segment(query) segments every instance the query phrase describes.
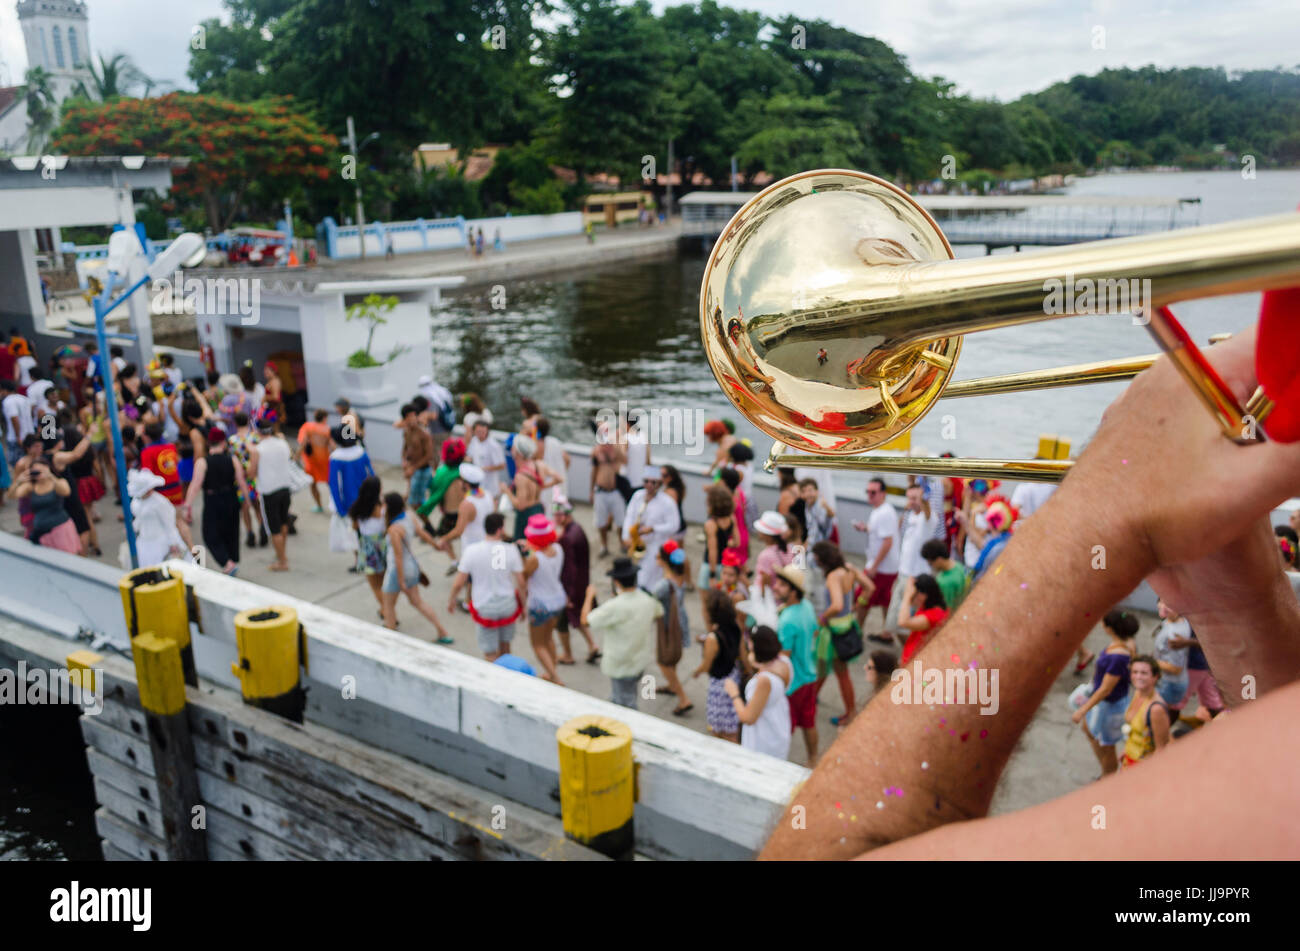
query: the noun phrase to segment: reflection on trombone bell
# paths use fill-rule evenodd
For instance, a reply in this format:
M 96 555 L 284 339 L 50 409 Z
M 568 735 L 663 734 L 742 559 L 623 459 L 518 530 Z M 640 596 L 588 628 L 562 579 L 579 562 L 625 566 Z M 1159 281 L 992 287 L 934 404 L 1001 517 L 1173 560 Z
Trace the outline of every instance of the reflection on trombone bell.
M 953 260 L 952 248 L 930 215 L 910 196 L 885 180 L 850 170 L 822 170 L 802 173 L 773 184 L 746 203 L 722 232 L 710 256 L 701 286 L 701 333 L 710 365 L 724 393 L 754 425 L 778 441 L 765 467 L 793 465 L 1056 482 L 1069 470 L 1069 460 L 931 459 L 861 455 L 883 447 L 909 431 L 939 399 L 1133 378 L 1152 364 L 1159 354 L 951 383 L 963 333 L 1075 315 L 1076 300 L 1063 295 L 1059 313 L 1045 313 L 1044 288 L 1068 281 L 1106 285 L 1119 279 L 1142 282 L 1144 323 L 1228 437 L 1239 441 L 1258 436 L 1273 405 L 1259 390 L 1243 409 L 1169 310 L 1171 302 L 1300 285 L 1300 213 L 986 258 Z M 1112 298 L 1088 300 L 1091 311 Z

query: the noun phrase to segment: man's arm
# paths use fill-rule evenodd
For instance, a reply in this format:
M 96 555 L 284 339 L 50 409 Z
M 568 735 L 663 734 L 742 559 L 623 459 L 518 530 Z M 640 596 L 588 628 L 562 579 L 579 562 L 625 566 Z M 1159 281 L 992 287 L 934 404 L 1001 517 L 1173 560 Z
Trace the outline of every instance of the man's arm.
M 1012 749 L 1058 675 L 1100 617 L 1160 565 L 1188 569 L 1207 563 L 1296 490 L 1300 445 L 1264 442 L 1244 446 L 1227 439 L 1196 401 L 1187 399 L 1186 384 L 1166 356 L 1133 382 L 1104 415 L 1095 436 L 1057 492 L 1017 532 L 998 560 L 919 655 L 927 665 L 978 663 L 1008 689 L 992 716 L 982 716 L 978 705 L 947 705 L 942 729 L 929 708 L 875 698 L 834 745 L 794 800 L 807 811 L 798 831 L 788 820 L 780 823 L 763 853 L 764 858 L 845 857 L 922 833 L 950 822 L 983 816 Z M 1214 749 L 1194 737 L 1137 771 L 1105 780 L 1117 793 L 1123 786 L 1127 837 L 1114 839 L 1172 857 L 1207 848 L 1186 838 L 1186 828 L 1206 826 L 1206 815 L 1213 815 L 1216 840 L 1227 824 L 1245 825 L 1260 842 L 1259 854 L 1277 854 L 1281 844 L 1263 834 L 1280 820 L 1295 823 L 1293 808 L 1270 799 L 1279 782 L 1294 784 L 1300 768 L 1293 756 L 1281 770 L 1277 758 L 1300 744 L 1295 730 L 1275 730 L 1300 711 L 1300 687 L 1290 685 L 1285 705 L 1263 699 L 1212 730 Z M 986 823 L 968 823 L 925 838 L 926 847 L 942 841 L 949 856 L 1002 856 L 1118 854 L 1086 824 L 1063 830 L 1061 820 L 1071 806 L 1096 802 L 1102 783 L 1043 806 Z M 1209 359 L 1242 402 L 1255 389 L 1253 329 L 1211 349 Z M 847 829 L 831 805 L 847 791 L 871 792 L 889 785 L 907 790 Z M 1170 788 L 1196 789 L 1175 808 L 1157 791 Z M 1223 805 L 1244 798 L 1261 807 L 1237 818 Z M 881 855 L 916 857 L 925 854 L 920 841 Z M 1250 852 L 1249 835 L 1222 840 L 1225 848 Z M 1213 784 L 1203 772 L 1206 760 L 1219 764 Z M 1099 549 L 1107 554 L 1106 570 L 1092 570 Z M 1246 782 L 1241 791 L 1226 790 L 1225 777 Z M 1249 636 L 1277 640 L 1277 632 L 1264 629 Z
M 841 736 L 791 804 L 806 810 L 806 824 L 782 820 L 760 857 L 778 859 L 847 858 L 950 822 L 980 817 L 987 813 L 997 781 L 1020 737 L 1062 669 L 1105 610 L 1131 592 L 1147 571 L 1148 562 L 1126 550 L 1123 536 L 1089 505 L 1073 506 L 1067 494 L 1053 512 L 1025 521 L 999 561 L 1002 570 L 983 578 L 952 617 L 916 656 L 927 668 L 977 666 L 998 672 L 998 683 L 1015 689 L 1015 702 L 1002 702 L 994 715 L 981 715 L 979 704 L 947 705 L 937 712 L 925 706 L 891 702 L 892 689 L 880 691 Z M 839 821 L 834 802 L 855 791 L 886 805 L 859 812 L 859 821 L 848 826 Z M 1112 554 L 1106 571 L 1090 570 L 1093 545 L 1104 543 Z M 876 799 L 875 791 L 888 787 L 903 788 L 906 796 Z M 1040 556 L 1045 549 L 1057 552 L 1061 559 L 1052 563 Z
M 1300 730 L 1277 728 L 1300 720 L 1300 682 L 1265 697 L 1169 746 L 1137 769 L 1122 770 L 1057 799 L 1007 815 L 952 824 L 875 850 L 862 857 L 874 860 L 914 860 L 968 858 L 1051 860 L 1118 860 L 1293 859 L 1300 848 L 1300 815 L 1294 807 L 1295 789 L 1300 787 Z M 1105 808 L 1106 830 L 1100 833 L 1093 823 L 1099 806 Z M 1249 801 L 1249 810 L 1232 806 Z

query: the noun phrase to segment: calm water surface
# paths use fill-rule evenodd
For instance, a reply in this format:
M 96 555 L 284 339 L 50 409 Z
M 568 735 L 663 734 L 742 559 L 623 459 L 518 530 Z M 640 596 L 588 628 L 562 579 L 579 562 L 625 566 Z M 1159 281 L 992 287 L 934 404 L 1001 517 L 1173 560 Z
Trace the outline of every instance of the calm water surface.
M 519 423 L 519 396 L 536 398 L 562 438 L 584 443 L 591 439 L 586 420 L 603 408 L 615 411 L 621 398 L 630 406 L 695 409 L 736 420 L 740 434 L 751 438 L 761 458 L 771 441 L 747 423 L 722 395 L 704 357 L 698 330 L 698 300 L 705 256 L 689 253 L 660 261 L 622 264 L 564 279 L 513 282 L 507 286 L 508 309 L 492 311 L 485 293 L 462 296 L 435 316 L 434 361 L 439 380 L 456 391 L 477 391 L 492 408 L 501 427 L 511 429 Z M 1040 432 L 1054 432 L 1080 446 L 1091 435 L 1104 408 L 1124 389 L 1121 383 L 949 402 L 925 418 L 913 431 L 913 446 L 961 454 L 994 456 L 1033 453 Z M 962 378 L 1154 352 L 1155 343 L 1129 316 L 1069 318 L 966 336 L 956 377 Z M 1300 199 L 1300 171 L 1263 171 L 1252 181 L 1231 172 L 1109 175 L 1082 180 L 1071 189 L 1079 195 L 1201 197 L 1200 224 L 1293 211 Z M 1250 324 L 1258 313 L 1258 295 L 1242 295 L 1181 304 L 1174 310 L 1199 342 L 1218 332 L 1235 332 Z M 955 440 L 940 439 L 942 415 L 955 416 Z M 655 458 L 685 459 L 683 447 L 663 446 Z M 958 256 L 982 255 L 982 248 L 959 247 Z

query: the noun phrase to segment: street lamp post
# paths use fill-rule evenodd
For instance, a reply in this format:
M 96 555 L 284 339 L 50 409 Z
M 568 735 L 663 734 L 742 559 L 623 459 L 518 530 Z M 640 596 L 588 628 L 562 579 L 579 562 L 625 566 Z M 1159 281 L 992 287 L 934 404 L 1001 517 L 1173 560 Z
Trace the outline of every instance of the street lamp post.
M 143 276 L 110 302 L 114 269 L 110 269 L 109 278 L 99 296 L 93 299 L 100 376 L 104 385 L 105 411 L 110 423 L 119 496 L 121 500 L 132 569 L 139 568 L 136 540 L 131 512 L 131 502 L 127 487 L 127 473 L 119 418 L 111 371 L 106 326 L 106 316 L 147 283 L 170 274 L 178 268 L 198 264 L 206 253 L 206 243 L 202 236 L 192 233 L 179 235 L 149 266 Z M 129 262 L 139 251 L 129 247 L 137 239 L 133 232 L 119 231 L 110 237 L 110 260 L 125 274 Z
M 353 160 L 353 169 L 355 189 L 355 197 L 356 215 L 359 229 L 360 251 L 361 260 L 365 258 L 365 221 L 363 203 L 358 171 L 359 149 L 369 142 L 379 137 L 379 132 L 373 132 L 369 135 L 358 145 L 356 138 L 353 117 L 348 115 L 347 122 L 347 137 Z

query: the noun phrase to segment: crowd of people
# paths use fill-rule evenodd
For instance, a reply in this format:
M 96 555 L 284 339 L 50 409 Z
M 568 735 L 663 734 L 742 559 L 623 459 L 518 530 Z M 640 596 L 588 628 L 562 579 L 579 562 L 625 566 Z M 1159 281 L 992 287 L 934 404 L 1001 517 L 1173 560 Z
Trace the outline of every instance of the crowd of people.
M 865 492 L 870 515 L 848 527 L 865 536 L 863 564 L 855 564 L 841 548 L 834 490 L 827 471 L 781 469 L 776 507 L 761 512 L 753 488 L 754 453 L 728 420 L 709 420 L 703 432 L 716 448 L 705 493 L 700 564 L 692 566 L 686 552 L 685 482 L 675 466 L 651 464 L 651 448 L 632 417 L 615 426 L 594 420 L 589 489 L 600 547 L 594 552 L 569 500 L 569 457 L 536 401 L 521 399 L 519 431 L 499 439 L 491 411 L 475 393 L 458 397 L 426 375 L 399 413 L 403 486 L 383 486 L 366 451 L 364 425 L 346 400 L 315 412 L 290 441 L 284 435 L 284 381 L 277 365 L 185 380 L 166 355 L 142 371 L 114 347 L 105 360 L 88 344 L 81 364 L 58 352 L 43 367 L 25 339 L 13 333 L 0 340 L 0 387 L 6 445 L 0 479 L 32 542 L 76 554 L 99 556 L 96 505 L 108 494 L 120 505 L 104 395 L 105 380 L 114 388 L 126 460 L 126 492 L 141 565 L 203 550 L 209 566 L 235 575 L 244 548 L 273 546 L 272 572 L 290 571 L 293 493 L 309 489 L 315 514 L 330 514 L 330 548 L 348 554 L 350 571 L 365 576 L 383 625 L 396 630 L 403 601 L 425 618 L 445 645 L 452 616 L 467 613 L 484 658 L 563 685 L 562 668 L 577 663 L 570 641 L 575 630 L 609 682 L 612 701 L 630 707 L 659 693 L 675 697 L 673 716 L 688 716 L 699 699 L 712 735 L 785 759 L 796 731 L 812 764 L 822 749 L 815 715 L 824 683 L 833 673 L 844 712 L 830 723 L 845 727 L 861 709 L 849 665 L 861 662 L 872 690 L 887 689 L 894 668 L 908 665 L 992 567 L 1017 527 L 1049 499 L 1055 486 L 1024 482 L 1008 497 L 989 479 L 910 477 L 900 510 L 883 480 L 871 479 Z M 1084 731 L 1104 773 L 1136 763 L 1226 709 L 1188 623 L 1162 602 L 1151 653 L 1137 652 L 1138 618 L 1116 609 L 1102 619 L 1109 642 L 1097 657 L 1080 647 L 1073 674 L 1094 673 L 1072 696 L 1072 717 Z M 413 546 L 417 538 L 447 557 L 451 590 L 444 614 L 421 593 L 430 582 Z M 1300 541 L 1293 526 L 1277 528 L 1278 552 L 1300 593 Z M 526 624 L 532 664 L 515 652 L 515 625 Z M 687 604 L 696 597 L 705 628 L 693 637 Z M 687 678 L 678 673 L 687 650 L 699 647 L 699 660 Z M 611 560 L 600 582 L 592 563 Z M 1180 715 L 1194 696 L 1196 716 Z

